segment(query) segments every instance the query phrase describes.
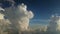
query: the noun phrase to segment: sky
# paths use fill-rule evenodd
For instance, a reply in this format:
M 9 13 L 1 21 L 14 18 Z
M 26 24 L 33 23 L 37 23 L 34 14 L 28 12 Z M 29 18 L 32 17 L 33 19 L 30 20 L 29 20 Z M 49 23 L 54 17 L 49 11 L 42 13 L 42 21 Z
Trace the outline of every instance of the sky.
M 49 20 L 51 16 L 51 15 L 56 14 L 60 15 L 60 0 L 13 0 L 16 2 L 16 6 L 22 3 L 26 4 L 29 11 L 30 10 L 34 13 L 34 17 L 35 18 L 31 19 L 30 23 L 33 24 L 48 24 Z M 4 4 L 3 7 L 7 7 L 11 6 L 7 3 L 9 2 L 4 2 L 6 3 L 2 3 Z M 8 4 L 8 5 L 7 6 L 7 4 Z
M 57 14 L 60 15 L 60 0 L 19 0 L 18 3 L 25 3 L 27 5 L 28 11 L 29 9 L 33 11 L 34 15 L 34 18 L 29 22 L 33 22 L 33 25 L 35 23 L 42 24 L 46 24 L 50 21 L 47 21 L 50 19 L 51 15 Z

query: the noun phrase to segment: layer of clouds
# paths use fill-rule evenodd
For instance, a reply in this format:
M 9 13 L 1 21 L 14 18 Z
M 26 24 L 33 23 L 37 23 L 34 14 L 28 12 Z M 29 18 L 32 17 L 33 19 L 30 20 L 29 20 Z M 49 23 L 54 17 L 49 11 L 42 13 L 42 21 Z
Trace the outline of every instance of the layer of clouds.
M 3 16 L 1 17 L 3 20 L 4 18 L 2 18 L 3 17 L 5 16 L 8 22 L 9 21 L 11 23 L 11 27 L 8 28 L 13 28 L 13 29 L 16 28 L 21 30 L 27 30 L 29 26 L 29 21 L 30 21 L 30 19 L 32 19 L 34 15 L 32 11 L 29 11 L 27 10 L 27 6 L 22 3 L 21 5 L 18 5 L 16 8 L 14 5 L 15 2 L 13 0 L 4 0 L 4 1 L 9 1 L 11 5 L 10 7 L 4 9 L 0 7 L 0 13 L 2 14 L 0 16 Z M 53 21 L 51 25 L 52 28 L 51 28 L 53 30 L 55 29 L 55 30 L 57 29 L 60 30 L 60 18 L 58 19 L 56 17 L 57 21 L 56 22 L 57 22 L 57 25 L 56 24 L 54 25 L 54 23 L 53 24 L 54 20 L 50 20 Z M 47 22 L 48 21 L 49 22 L 49 20 L 33 20 L 33 21 L 44 21 L 44 22 Z M 40 28 L 44 30 L 44 28 Z M 55 28 L 53 29 L 53 27 L 55 27 Z M 52 26 L 54 26 L 52 27 Z M 56 27 L 56 26 L 58 26 Z M 47 29 L 47 27 L 46 28 Z M 2 10 L 2 11 L 1 11 Z M 53 16 L 52 16 L 53 17 Z M 53 19 L 53 18 L 52 19 Z

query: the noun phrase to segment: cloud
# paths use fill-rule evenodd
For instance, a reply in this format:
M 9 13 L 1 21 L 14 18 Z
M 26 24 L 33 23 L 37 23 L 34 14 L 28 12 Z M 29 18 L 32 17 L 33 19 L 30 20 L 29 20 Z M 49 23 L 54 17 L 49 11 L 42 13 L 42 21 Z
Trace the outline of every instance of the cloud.
M 4 15 L 0 13 L 0 19 L 4 19 Z
M 25 30 L 25 27 L 27 29 L 29 25 L 29 21 L 32 17 L 33 18 L 34 15 L 33 15 L 32 11 L 28 11 L 27 8 L 27 6 L 23 4 L 22 4 L 19 6 L 18 7 L 20 13 L 17 14 L 22 15 L 18 17 L 20 17 L 20 21 L 23 22 L 19 24 L 23 24 L 21 26 L 23 26 Z M 24 26 L 24 24 L 25 24 L 25 25 Z M 21 28 L 22 28 L 23 27 L 21 27 Z
M 48 26 L 48 31 L 54 31 L 52 32 L 56 31 L 60 31 L 60 16 L 56 15 L 52 15 L 51 20 L 50 18 L 50 22 Z
M 49 19 L 33 19 L 29 22 L 31 22 L 31 24 L 43 24 L 48 25 L 50 21 Z
M 16 28 L 22 30 L 27 30 L 29 26 L 29 22 L 31 18 L 33 18 L 34 15 L 32 11 L 28 11 L 27 8 L 27 6 L 23 4 L 21 4 L 16 7 L 14 5 L 10 7 L 3 9 L 6 10 L 2 12 L 4 13 L 0 12 L 0 13 L 4 14 L 6 18 L 7 19 L 11 22 L 11 26 L 14 26 L 10 28 Z
M 59 18 L 57 21 L 57 30 L 60 31 L 60 15 Z
M 4 15 L 1 13 L 0 14 L 0 19 L 4 19 Z M 2 11 L 6 11 L 1 7 L 0 8 L 0 12 L 4 12 Z
M 1 7 L 0 7 L 0 11 L 6 11 Z

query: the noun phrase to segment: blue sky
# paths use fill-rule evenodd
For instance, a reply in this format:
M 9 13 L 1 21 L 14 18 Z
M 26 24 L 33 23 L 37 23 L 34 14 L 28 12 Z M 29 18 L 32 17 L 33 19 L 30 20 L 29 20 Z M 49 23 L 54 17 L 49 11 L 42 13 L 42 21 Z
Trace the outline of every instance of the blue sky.
M 29 22 L 32 23 L 37 24 L 35 23 L 42 24 L 46 24 L 50 21 L 48 21 L 50 18 L 52 14 L 56 14 L 56 13 L 60 15 L 60 0 L 14 0 L 16 3 L 16 5 L 23 3 L 27 5 L 28 10 L 29 10 L 33 11 L 34 15 L 34 18 Z M 7 7 L 11 5 L 7 5 L 8 3 L 9 2 L 4 2 L 6 3 L 2 3 L 4 4 L 3 7 Z
M 29 22 L 32 23 L 37 24 L 35 23 L 42 24 L 48 24 L 49 21 L 48 21 L 50 18 L 52 14 L 56 14 L 56 13 L 60 15 L 60 0 L 19 0 L 18 3 L 18 4 L 23 3 L 24 3 L 28 6 L 28 10 L 32 10 L 34 14 L 34 18 Z

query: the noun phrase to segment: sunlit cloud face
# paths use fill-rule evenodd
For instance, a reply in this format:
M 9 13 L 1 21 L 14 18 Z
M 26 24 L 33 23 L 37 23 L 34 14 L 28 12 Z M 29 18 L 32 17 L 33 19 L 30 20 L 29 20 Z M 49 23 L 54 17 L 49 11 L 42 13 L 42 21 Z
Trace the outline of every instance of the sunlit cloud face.
M 0 19 L 4 19 L 4 15 L 1 13 L 0 14 Z M 1 7 L 0 8 L 0 12 L 4 12 L 2 11 L 6 11 Z
M 4 19 L 4 15 L 0 13 L 0 19 Z
M 57 30 L 60 31 L 60 15 L 59 18 L 57 22 L 58 26 L 57 24 Z

